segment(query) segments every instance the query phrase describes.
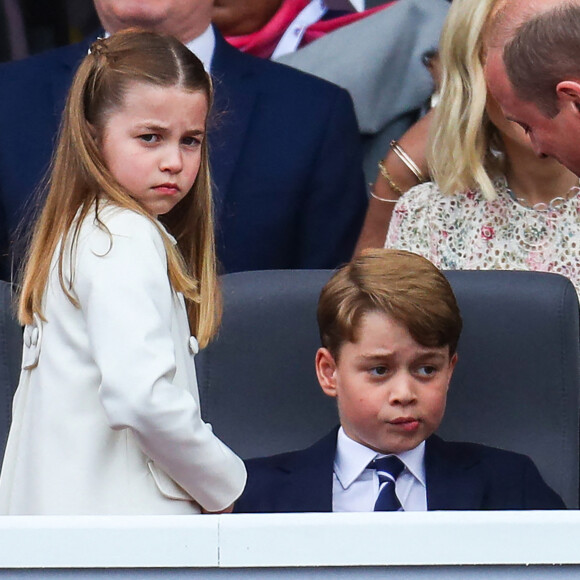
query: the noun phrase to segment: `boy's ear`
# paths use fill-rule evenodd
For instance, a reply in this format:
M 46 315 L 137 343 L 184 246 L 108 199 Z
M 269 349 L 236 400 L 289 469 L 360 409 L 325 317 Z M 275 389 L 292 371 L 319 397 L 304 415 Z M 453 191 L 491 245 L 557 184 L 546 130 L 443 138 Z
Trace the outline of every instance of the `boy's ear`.
M 458 357 L 457 351 L 451 358 L 449 363 L 449 367 L 450 373 L 449 378 L 450 380 L 452 376 L 457 363 Z
M 450 361 L 450 366 L 453 371 L 457 363 L 458 357 L 457 351 L 451 358 Z
M 333 356 L 327 348 L 319 348 L 316 354 L 315 363 L 316 372 L 319 383 L 323 391 L 327 396 L 336 397 L 336 363 Z

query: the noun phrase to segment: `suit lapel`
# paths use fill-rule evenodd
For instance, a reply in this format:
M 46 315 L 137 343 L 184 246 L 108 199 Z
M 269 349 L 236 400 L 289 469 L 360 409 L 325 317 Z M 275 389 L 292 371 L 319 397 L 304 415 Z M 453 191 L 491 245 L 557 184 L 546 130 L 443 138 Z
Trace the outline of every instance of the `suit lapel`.
M 67 94 L 72 83 L 73 77 L 80 63 L 88 51 L 92 38 L 68 47 L 68 50 L 62 50 L 58 53 L 60 57 L 60 71 L 55 71 L 51 78 L 51 86 L 54 108 L 53 112 L 58 124 L 59 123 L 63 112 Z
M 288 506 L 290 512 L 332 512 L 332 504 L 333 469 L 338 428 L 334 428 L 332 432 L 306 450 L 288 456 L 277 465 L 277 469 L 285 473 L 288 485 L 277 491 L 285 497 L 284 503 Z
M 477 468 L 478 460 L 457 450 L 433 434 L 426 442 L 425 457 L 428 510 L 477 510 L 484 508 L 485 496 L 484 484 Z
M 253 59 L 230 46 L 216 30 L 216 44 L 212 64 L 212 76 L 214 81 L 215 99 L 213 110 L 213 126 L 210 124 L 209 135 L 210 157 L 215 188 L 214 195 L 217 223 L 219 223 L 224 199 L 227 195 L 232 177 L 245 141 L 253 111 L 257 103 L 258 92 L 255 81 L 255 73 L 252 64 Z

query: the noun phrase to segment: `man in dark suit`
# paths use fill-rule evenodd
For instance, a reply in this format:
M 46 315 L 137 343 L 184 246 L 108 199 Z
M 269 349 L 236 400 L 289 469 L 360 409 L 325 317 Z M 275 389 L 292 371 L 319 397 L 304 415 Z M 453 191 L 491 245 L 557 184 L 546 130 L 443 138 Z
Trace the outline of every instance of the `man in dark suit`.
M 440 271 L 426 259 L 406 251 L 381 249 L 368 251 L 337 272 L 322 290 L 318 308 L 318 320 L 322 344 L 316 355 L 316 372 L 322 390 L 337 401 L 341 426 L 308 449 L 247 461 L 248 480 L 246 488 L 234 509 L 239 512 L 415 511 L 431 510 L 528 509 L 564 509 L 563 501 L 544 481 L 531 460 L 526 456 L 477 444 L 446 442 L 433 434 L 443 418 L 448 387 L 457 359 L 456 349 L 462 326 L 461 316 L 450 285 Z
M 95 0 L 95 6 L 107 34 L 134 25 L 176 35 L 200 57 L 215 79 L 214 121 L 210 129 L 210 155 L 215 191 L 218 255 L 225 271 L 284 268 L 331 268 L 349 259 L 363 220 L 367 201 L 357 124 L 349 95 L 338 87 L 287 67 L 246 55 L 229 46 L 210 24 L 212 0 Z M 6 250 L 21 219 L 30 214 L 25 210 L 49 164 L 66 94 L 75 70 L 90 45 L 90 40 L 0 67 L 0 261 L 0 277 L 7 278 L 11 273 Z

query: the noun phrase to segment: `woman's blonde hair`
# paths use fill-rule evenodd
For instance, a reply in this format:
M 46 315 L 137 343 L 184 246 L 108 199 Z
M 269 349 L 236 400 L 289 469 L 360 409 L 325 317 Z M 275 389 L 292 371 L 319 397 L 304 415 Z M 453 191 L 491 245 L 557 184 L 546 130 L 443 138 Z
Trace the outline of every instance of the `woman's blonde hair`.
M 63 273 L 66 245 L 58 242 L 71 235 L 73 247 L 77 242 L 81 223 L 93 210 L 99 227 L 107 229 L 99 219 L 99 208 L 105 201 L 134 211 L 150 219 L 162 236 L 167 254 L 169 280 L 174 290 L 183 293 L 186 300 L 191 330 L 197 337 L 201 347 L 205 346 L 216 332 L 221 318 L 221 299 L 216 268 L 212 197 L 208 158 L 207 139 L 203 140 L 199 173 L 191 190 L 173 209 L 160 219 L 177 240 L 176 248 L 160 226 L 113 176 L 106 166 L 93 134 L 102 129 L 111 113 L 121 107 L 128 89 L 138 82 L 161 87 L 177 87 L 187 91 L 204 93 L 210 109 L 212 98 L 211 81 L 202 64 L 185 46 L 173 37 L 132 29 L 96 41 L 76 72 L 66 103 L 58 143 L 52 164 L 44 206 L 34 228 L 25 264 L 19 303 L 19 318 L 22 324 L 30 323 L 34 313 L 42 314 L 42 299 L 48 281 L 52 256 L 58 250 L 58 272 L 61 286 L 71 302 L 77 305 L 70 283 L 66 282 Z
M 431 176 L 443 193 L 449 195 L 473 189 L 480 189 L 486 199 L 493 200 L 496 196 L 493 178 L 503 170 L 502 157 L 493 153 L 492 148 L 501 151 L 502 145 L 499 133 L 488 117 L 486 111 L 487 90 L 484 75 L 484 35 L 486 24 L 497 0 L 453 0 L 442 31 L 440 42 L 440 54 L 442 73 L 439 105 L 435 108 L 428 154 Z

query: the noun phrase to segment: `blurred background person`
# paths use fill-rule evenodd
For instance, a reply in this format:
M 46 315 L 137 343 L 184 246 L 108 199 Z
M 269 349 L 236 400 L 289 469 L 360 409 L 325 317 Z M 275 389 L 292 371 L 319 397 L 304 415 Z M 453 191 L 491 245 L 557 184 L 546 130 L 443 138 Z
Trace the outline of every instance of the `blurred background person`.
M 365 178 L 368 184 L 375 179 L 377 165 L 392 139 L 398 139 L 425 111 L 425 106 L 434 89 L 431 77 L 422 63 L 424 55 L 432 53 L 438 44 L 441 28 L 449 6 L 448 0 L 394 0 L 369 2 L 340 0 L 214 0 L 213 21 L 229 42 L 241 50 L 265 58 L 269 58 L 330 81 L 346 89 L 352 97 L 363 143 Z M 380 246 L 384 243 L 385 227 Z
M 374 8 L 357 10 L 355 3 L 345 0 L 214 0 L 213 22 L 231 44 L 241 50 L 260 57 L 277 59 L 285 54 L 293 52 L 305 46 L 331 32 L 366 17 L 387 5 L 393 4 L 398 0 L 389 0 Z

